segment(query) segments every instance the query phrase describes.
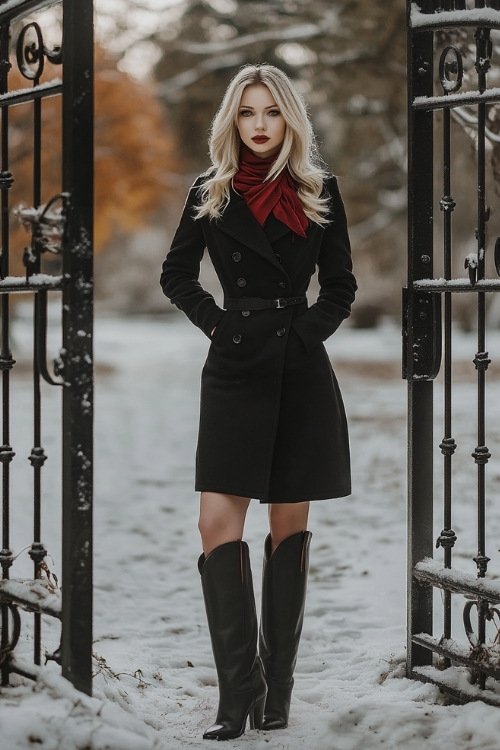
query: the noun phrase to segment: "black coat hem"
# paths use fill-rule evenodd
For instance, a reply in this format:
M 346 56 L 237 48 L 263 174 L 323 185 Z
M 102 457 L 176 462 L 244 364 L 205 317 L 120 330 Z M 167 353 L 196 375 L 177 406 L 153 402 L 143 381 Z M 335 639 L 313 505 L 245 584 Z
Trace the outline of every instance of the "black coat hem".
M 196 484 L 195 491 L 200 492 L 211 492 L 236 496 L 236 497 L 249 498 L 257 500 L 262 504 L 285 504 L 289 503 L 293 504 L 303 502 L 345 498 L 352 493 L 351 487 L 339 492 L 328 491 L 308 493 L 306 497 L 293 498 L 289 498 L 285 500 L 277 500 L 270 498 L 263 493 L 259 492 L 243 492 L 239 489 L 223 489 L 219 486 Z

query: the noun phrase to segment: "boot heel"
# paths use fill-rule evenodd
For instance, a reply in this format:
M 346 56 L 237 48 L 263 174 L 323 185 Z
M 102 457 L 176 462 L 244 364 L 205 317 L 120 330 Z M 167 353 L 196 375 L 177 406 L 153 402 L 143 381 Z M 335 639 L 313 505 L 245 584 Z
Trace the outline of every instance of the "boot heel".
M 249 713 L 249 717 L 250 729 L 258 729 L 262 728 L 263 723 L 264 719 L 264 711 L 266 698 L 265 697 L 255 703 Z

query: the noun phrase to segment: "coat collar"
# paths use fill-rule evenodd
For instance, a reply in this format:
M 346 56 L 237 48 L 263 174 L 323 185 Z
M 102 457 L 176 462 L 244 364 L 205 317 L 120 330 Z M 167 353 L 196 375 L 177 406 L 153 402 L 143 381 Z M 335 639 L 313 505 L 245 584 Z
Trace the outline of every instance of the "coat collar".
M 231 194 L 230 201 L 225 209 L 221 218 L 217 223 L 218 228 L 267 259 L 275 265 L 281 268 L 280 264 L 273 250 L 272 244 L 291 231 L 285 225 L 278 221 L 273 222 L 270 234 L 266 234 L 248 207 L 243 197 L 231 187 Z M 294 235 L 294 243 L 298 250 L 302 250 L 304 246 L 308 244 L 314 231 L 310 225 L 305 239 Z

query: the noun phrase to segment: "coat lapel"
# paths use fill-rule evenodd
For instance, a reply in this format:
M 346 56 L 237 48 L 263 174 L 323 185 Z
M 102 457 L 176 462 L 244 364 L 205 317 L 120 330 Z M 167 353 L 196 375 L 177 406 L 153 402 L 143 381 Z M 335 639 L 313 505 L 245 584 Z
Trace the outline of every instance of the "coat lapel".
M 243 197 L 239 195 L 231 187 L 231 199 L 221 218 L 217 223 L 218 228 L 267 259 L 275 265 L 279 265 L 274 253 L 271 245 L 260 225 L 249 209 Z
M 285 225 L 271 217 L 271 226 L 267 236 L 248 207 L 243 197 L 238 194 L 231 187 L 231 199 L 221 218 L 217 223 L 217 227 L 233 238 L 250 248 L 279 268 L 283 269 L 273 250 L 272 244 L 291 231 Z M 293 241 L 297 251 L 302 251 L 312 238 L 315 233 L 315 225 L 310 225 L 305 239 L 294 234 Z

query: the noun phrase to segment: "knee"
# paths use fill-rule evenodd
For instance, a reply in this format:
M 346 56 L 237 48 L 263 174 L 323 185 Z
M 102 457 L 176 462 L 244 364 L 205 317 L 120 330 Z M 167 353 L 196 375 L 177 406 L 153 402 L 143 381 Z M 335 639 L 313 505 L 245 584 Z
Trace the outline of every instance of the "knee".
M 299 503 L 297 504 L 290 504 L 274 505 L 270 507 L 269 516 L 271 537 L 273 550 L 286 539 L 294 534 L 307 530 L 309 503 Z
M 225 526 L 224 517 L 214 513 L 201 512 L 198 521 L 198 529 L 202 540 L 210 539 L 219 536 L 225 532 Z
M 237 540 L 242 538 L 246 511 L 249 499 L 214 494 L 208 495 L 206 492 L 202 498 L 198 527 L 200 533 L 205 554 L 224 543 Z

